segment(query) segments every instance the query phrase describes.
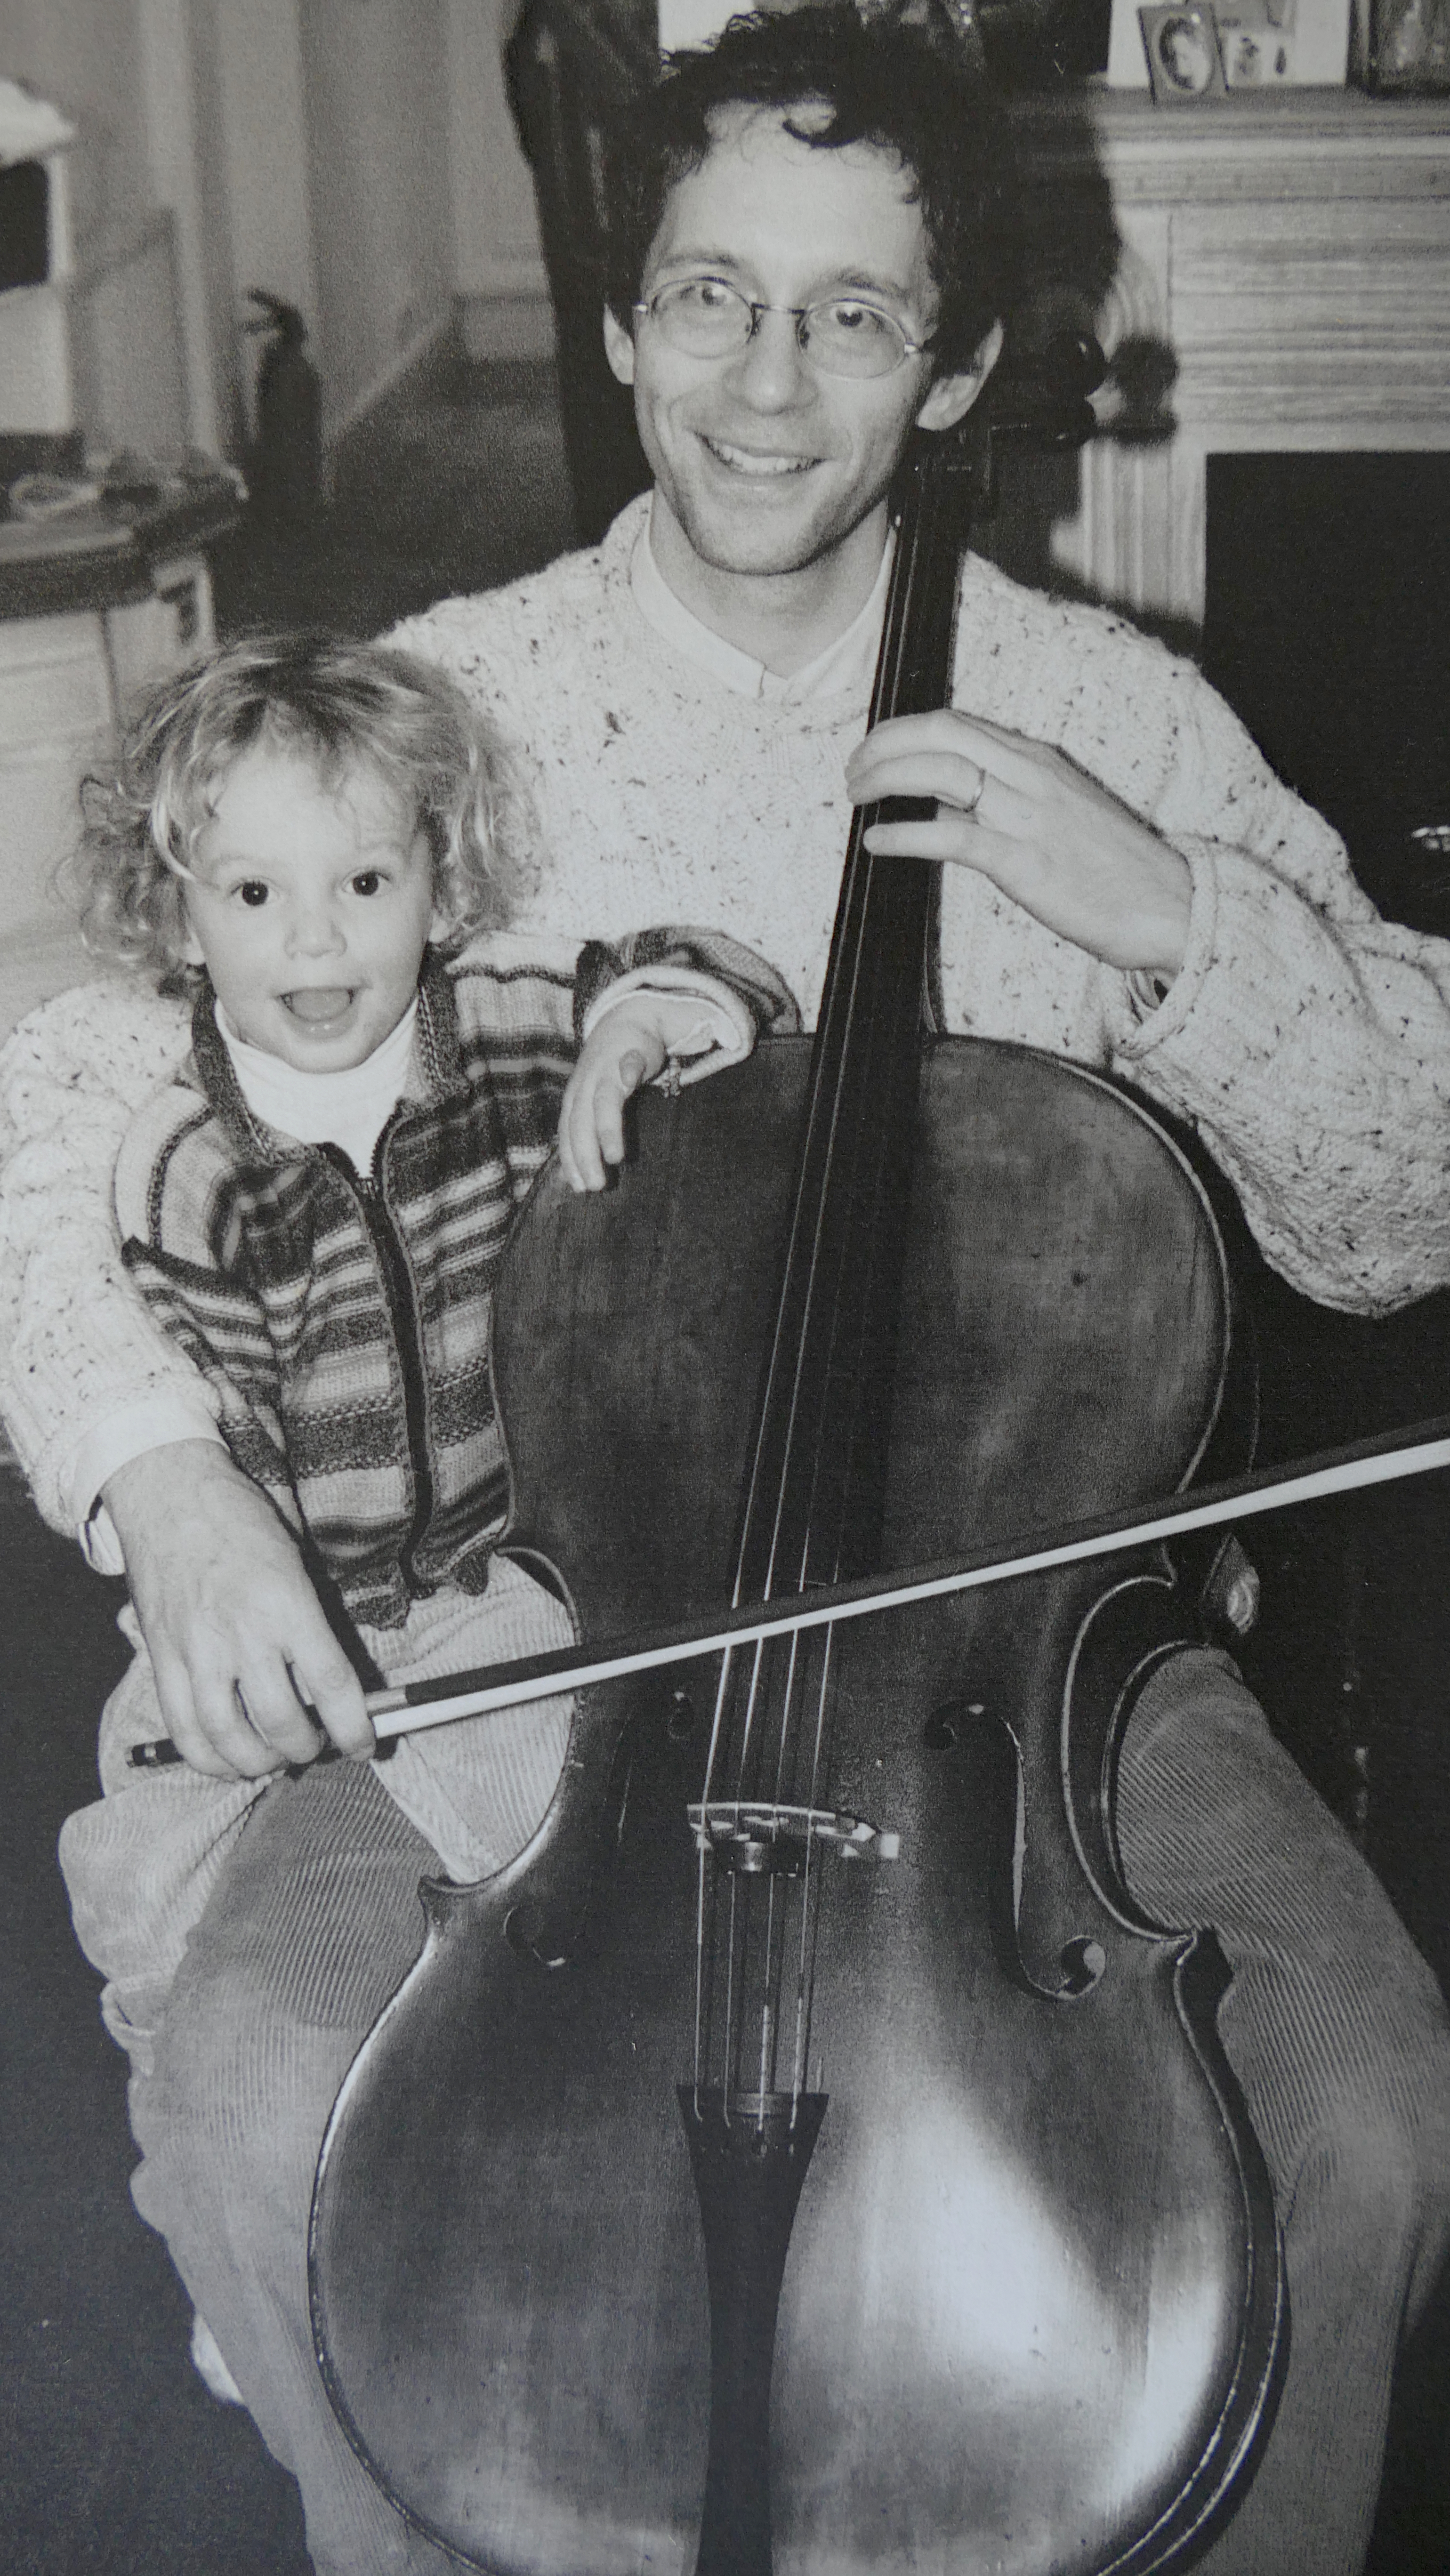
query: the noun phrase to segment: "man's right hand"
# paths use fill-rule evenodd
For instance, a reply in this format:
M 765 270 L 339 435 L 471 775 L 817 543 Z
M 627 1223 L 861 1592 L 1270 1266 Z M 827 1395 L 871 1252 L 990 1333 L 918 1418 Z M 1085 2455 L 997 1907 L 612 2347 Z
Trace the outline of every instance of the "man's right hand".
M 171 1442 L 134 1458 L 108 1479 L 102 1493 L 124 1551 L 132 1600 L 153 1664 L 162 1713 L 181 1754 L 196 1769 L 221 1777 L 252 1776 L 313 1759 L 327 1737 L 348 1754 L 365 1759 L 375 1743 L 358 1680 L 329 1626 L 293 1539 L 265 1497 L 215 1441 Z M 325 1733 L 321 1737 L 303 1702 L 310 1703 Z

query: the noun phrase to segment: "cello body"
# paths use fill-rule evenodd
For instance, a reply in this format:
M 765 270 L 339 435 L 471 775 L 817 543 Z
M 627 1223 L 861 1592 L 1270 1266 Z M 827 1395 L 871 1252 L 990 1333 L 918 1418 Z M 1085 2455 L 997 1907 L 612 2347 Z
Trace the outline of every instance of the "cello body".
M 1191 2560 L 1230 2505 L 1269 2421 L 1283 2348 L 1283 2292 L 1269 2184 L 1213 2029 L 1225 1970 L 1210 1931 L 1145 1923 L 1121 1880 L 1112 1825 L 1115 1753 L 1138 1687 L 1187 1632 L 1166 1557 L 1114 1558 L 799 1641 L 580 1695 L 565 1773 L 531 1845 L 480 1887 L 424 1886 L 425 1947 L 343 2086 L 320 2163 L 310 2254 L 318 2356 L 348 2435 L 400 2509 L 471 2564 L 503 2576 L 908 2576 L 1134 2576 Z M 952 1039 L 927 1046 L 917 1101 L 877 1555 L 884 1570 L 1177 1490 L 1242 1429 L 1227 1270 L 1215 1222 L 1186 1163 L 1142 1109 L 1098 1077 L 1010 1048 Z M 634 1155 L 614 1191 L 580 1200 L 545 1172 L 508 1253 L 496 1303 L 495 1384 L 516 1473 L 508 1548 L 559 1583 L 586 1638 L 712 1610 L 728 1591 L 789 1218 L 790 1154 L 809 1080 L 805 1041 L 775 1041 L 729 1078 L 639 1104 Z

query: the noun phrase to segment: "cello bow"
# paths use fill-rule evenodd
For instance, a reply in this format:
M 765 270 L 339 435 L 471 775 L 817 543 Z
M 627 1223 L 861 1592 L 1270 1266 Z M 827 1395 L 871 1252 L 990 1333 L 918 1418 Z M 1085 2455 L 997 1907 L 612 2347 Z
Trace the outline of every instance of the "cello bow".
M 817 1587 L 794 1602 L 748 1603 L 714 1617 L 594 1641 L 369 1693 L 365 1704 L 377 1738 L 386 1742 L 501 1708 L 640 1675 L 706 1656 L 1026 1578 L 1086 1560 L 1230 1526 L 1237 1521 L 1450 1469 L 1450 1416 L 1309 1455 L 1288 1471 L 1276 1466 L 1192 1490 L 1192 1498 L 1146 1517 L 1130 1508 L 1007 1540 L 1001 1546 L 919 1566 L 884 1580 L 872 1577 Z M 171 1738 L 160 1738 L 133 1745 L 128 1760 L 137 1769 L 167 1767 L 184 1759 Z M 340 1758 L 326 1746 L 319 1759 Z

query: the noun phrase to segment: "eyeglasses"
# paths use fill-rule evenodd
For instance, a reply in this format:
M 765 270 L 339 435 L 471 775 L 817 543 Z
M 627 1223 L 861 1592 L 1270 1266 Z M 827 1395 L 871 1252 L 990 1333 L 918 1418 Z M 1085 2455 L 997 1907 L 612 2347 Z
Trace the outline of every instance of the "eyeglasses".
M 799 350 L 817 370 L 833 376 L 866 380 L 891 374 L 907 359 L 925 353 L 930 344 L 911 341 L 891 313 L 852 296 L 835 296 L 803 308 L 777 307 L 750 299 L 718 277 L 698 276 L 671 281 L 633 308 L 637 317 L 650 319 L 668 345 L 685 355 L 714 360 L 740 353 L 754 337 L 763 313 L 782 312 L 794 319 Z

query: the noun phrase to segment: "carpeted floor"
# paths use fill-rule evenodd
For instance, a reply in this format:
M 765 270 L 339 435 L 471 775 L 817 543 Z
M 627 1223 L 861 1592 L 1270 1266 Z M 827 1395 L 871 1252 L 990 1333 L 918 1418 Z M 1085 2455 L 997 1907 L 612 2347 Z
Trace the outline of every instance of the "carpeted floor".
M 53 1854 L 62 1817 L 93 1794 L 95 1718 L 125 1654 L 112 1624 L 120 1590 L 87 1574 L 74 1550 L 43 1532 L 14 1473 L 0 1468 L 0 1772 L 3 1776 L 4 2034 L 0 2127 L 6 2237 L 0 2367 L 12 2407 L 0 2454 L 0 2571 L 29 2576 L 307 2576 L 298 2498 L 243 2416 L 208 2397 L 186 2360 L 187 2305 L 159 2244 L 130 2210 L 123 2065 L 95 2018 L 96 1980 L 74 1947 Z M 231 540 L 216 565 L 222 625 L 324 623 L 367 634 L 447 591 L 479 588 L 549 559 L 571 538 L 557 416 L 547 369 L 471 370 L 446 348 L 388 402 L 342 458 L 335 508 L 299 537 Z M 1297 1605 L 1328 1524 L 1305 1519 L 1265 1553 L 1267 1616 L 1253 1676 L 1307 1765 L 1362 1833 L 1394 1896 L 1444 1976 L 1450 1968 L 1444 1889 L 1450 1830 L 1443 1750 L 1450 1615 L 1438 1569 L 1446 1483 L 1391 1510 L 1385 1547 L 1401 1579 L 1380 1619 L 1326 1635 Z M 1450 2561 L 1443 2425 L 1450 2374 L 1450 2301 L 1443 2299 L 1402 2379 L 1372 2576 L 1442 2576 Z M 1372 1802 L 1357 1809 L 1359 1722 L 1324 1720 L 1326 1671 L 1342 1690 L 1355 1655 L 1398 1658 L 1377 1693 Z
M 443 340 L 352 434 L 337 457 L 330 505 L 297 527 L 273 535 L 247 525 L 218 549 L 214 565 L 218 624 L 224 634 L 255 626 L 315 626 L 366 636 L 443 596 L 492 587 L 550 560 L 575 540 L 553 369 L 549 362 L 468 363 L 451 337 Z

